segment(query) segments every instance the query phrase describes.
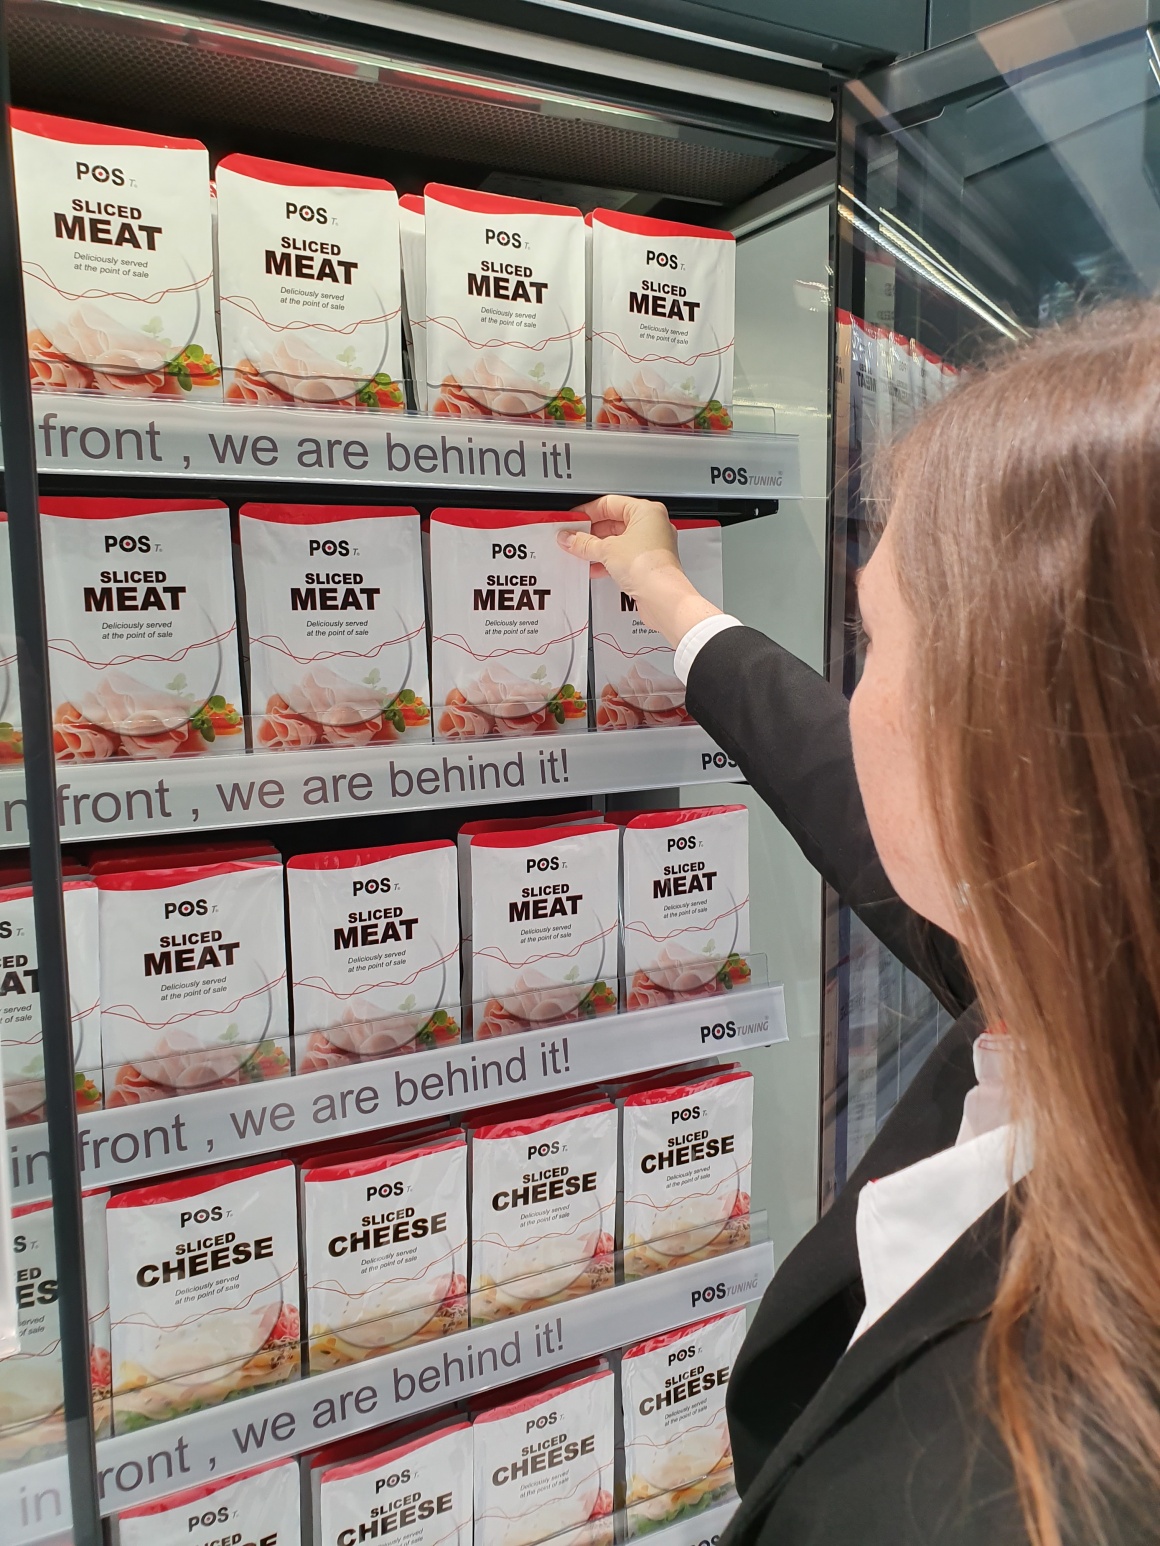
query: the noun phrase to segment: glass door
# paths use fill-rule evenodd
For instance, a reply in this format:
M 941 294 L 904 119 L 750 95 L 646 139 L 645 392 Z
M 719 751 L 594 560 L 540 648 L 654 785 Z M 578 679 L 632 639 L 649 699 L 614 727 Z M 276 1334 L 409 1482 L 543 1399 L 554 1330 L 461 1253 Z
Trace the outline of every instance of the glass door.
M 926 403 L 945 393 L 980 352 L 1020 338 L 1110 296 L 1154 294 L 1160 281 L 1160 80 L 1156 6 L 1141 0 L 1065 0 L 847 85 L 841 106 L 838 215 L 834 486 L 829 637 L 831 678 L 850 694 L 861 670 L 852 580 L 872 541 L 865 496 L 866 476 L 877 446 L 904 432 Z M 823 1104 L 822 1206 L 836 1194 L 950 1019 L 929 993 L 886 952 L 838 897 L 827 908 L 827 1003 Z

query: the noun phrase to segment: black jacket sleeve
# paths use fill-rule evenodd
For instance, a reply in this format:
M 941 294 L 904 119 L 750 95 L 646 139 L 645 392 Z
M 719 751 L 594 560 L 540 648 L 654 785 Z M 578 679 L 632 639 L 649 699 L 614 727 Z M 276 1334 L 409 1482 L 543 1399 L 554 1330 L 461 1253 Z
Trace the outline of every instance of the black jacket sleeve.
M 747 627 L 732 627 L 711 638 L 694 660 L 687 687 L 687 708 L 738 767 L 783 824 L 814 867 L 892 953 L 928 985 L 945 1008 L 959 1015 L 975 996 L 955 941 L 907 907 L 891 887 L 873 845 L 855 775 L 849 731 L 847 701 L 839 690 L 769 638 Z

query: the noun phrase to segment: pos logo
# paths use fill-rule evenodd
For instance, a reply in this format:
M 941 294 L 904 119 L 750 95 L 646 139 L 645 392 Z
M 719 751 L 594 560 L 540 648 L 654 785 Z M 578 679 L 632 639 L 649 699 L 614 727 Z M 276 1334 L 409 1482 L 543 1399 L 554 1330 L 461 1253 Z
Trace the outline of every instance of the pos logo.
M 715 1040 L 732 1039 L 739 1034 L 735 1020 L 729 1020 L 700 1026 L 700 1039 L 703 1046 L 707 1041 Z
M 744 486 L 748 484 L 749 478 L 748 470 L 744 467 L 723 466 L 711 465 L 710 470 L 710 481 L 713 486 L 719 483 L 729 486 Z
M 724 1300 L 726 1296 L 726 1286 L 722 1281 L 714 1285 L 709 1285 L 702 1288 L 693 1290 L 691 1294 L 691 1305 L 694 1309 L 699 1305 L 706 1305 Z

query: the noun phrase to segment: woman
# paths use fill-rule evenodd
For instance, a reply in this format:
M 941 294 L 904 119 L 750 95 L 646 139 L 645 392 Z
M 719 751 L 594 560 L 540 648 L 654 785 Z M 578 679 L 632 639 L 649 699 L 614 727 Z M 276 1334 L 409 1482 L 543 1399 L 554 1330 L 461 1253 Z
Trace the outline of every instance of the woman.
M 1160 307 L 1108 309 L 976 372 L 893 449 L 882 472 L 886 528 L 858 592 L 868 641 L 864 673 L 851 702 L 769 640 L 721 615 L 683 577 L 663 506 L 611 496 L 588 505 L 593 532 L 564 541 L 575 555 L 601 564 L 677 648 L 691 711 L 738 764 L 828 881 L 958 1017 L 829 1212 L 783 1264 L 758 1313 L 733 1377 L 728 1400 L 741 1502 L 730 1546 L 1064 1546 L 1141 1546 L 1160 1537 Z

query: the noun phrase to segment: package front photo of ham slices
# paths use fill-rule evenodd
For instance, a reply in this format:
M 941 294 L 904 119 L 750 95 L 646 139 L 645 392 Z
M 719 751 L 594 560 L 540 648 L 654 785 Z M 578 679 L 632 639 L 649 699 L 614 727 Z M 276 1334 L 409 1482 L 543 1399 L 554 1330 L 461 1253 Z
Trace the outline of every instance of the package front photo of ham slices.
M 558 547 L 558 532 L 588 530 L 587 518 L 564 512 L 499 510 L 437 509 L 431 516 L 428 532 L 433 701 L 437 739 L 461 740 L 491 736 L 584 732 L 587 728 L 589 587 L 586 569 Z
M 168 864 L 161 857 L 156 868 L 98 869 L 102 1001 L 101 1016 L 102 1047 L 107 1076 L 106 1105 L 120 1106 L 279 1077 L 290 1072 L 282 864 L 279 858 L 230 858 L 228 847 L 217 862 Z
M 455 1044 L 461 1038 L 460 983 L 456 848 L 450 841 L 438 841 L 293 856 L 287 864 L 296 1060 L 298 1073 Z
M 287 1159 L 244 1168 L 195 1173 L 113 1194 L 107 1209 L 114 1432 L 122 1435 L 296 1378 L 300 1369 L 299 1262 L 295 1165 Z
M 249 691 L 255 748 L 263 750 L 297 749 L 315 745 L 352 746 L 431 738 L 420 522 L 410 507 L 267 504 L 242 505 L 238 524 L 244 581 L 244 605 L 249 662 Z
M 392 184 L 381 179 L 337 173 L 234 153 L 223 158 L 216 167 L 218 279 L 221 311 L 222 359 L 226 402 L 394 412 L 404 412 L 398 198 Z
M 41 500 L 41 526 L 56 759 L 63 761 L 98 761 L 116 757 L 163 760 L 178 754 L 210 754 L 244 749 L 236 612 L 227 506 L 208 499 L 167 500 L 62 498 Z

